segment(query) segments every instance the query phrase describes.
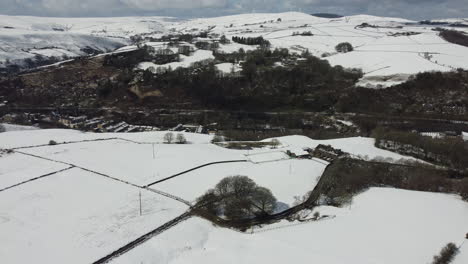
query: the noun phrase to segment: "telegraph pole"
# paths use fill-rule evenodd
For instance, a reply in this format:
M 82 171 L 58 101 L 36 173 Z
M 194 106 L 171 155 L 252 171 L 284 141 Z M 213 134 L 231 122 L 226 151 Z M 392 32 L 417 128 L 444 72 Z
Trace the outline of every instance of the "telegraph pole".
M 141 217 L 142 215 L 142 206 L 141 193 L 141 189 L 139 192 L 139 211 Z

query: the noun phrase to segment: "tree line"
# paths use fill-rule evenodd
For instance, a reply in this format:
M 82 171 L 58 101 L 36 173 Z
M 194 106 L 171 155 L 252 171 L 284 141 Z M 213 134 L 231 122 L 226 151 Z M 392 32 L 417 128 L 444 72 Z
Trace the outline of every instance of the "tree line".
M 264 47 L 268 47 L 271 45 L 269 41 L 264 39 L 262 36 L 256 37 L 245 37 L 233 36 L 232 39 L 232 41 L 240 44 L 249 45 L 259 45 Z

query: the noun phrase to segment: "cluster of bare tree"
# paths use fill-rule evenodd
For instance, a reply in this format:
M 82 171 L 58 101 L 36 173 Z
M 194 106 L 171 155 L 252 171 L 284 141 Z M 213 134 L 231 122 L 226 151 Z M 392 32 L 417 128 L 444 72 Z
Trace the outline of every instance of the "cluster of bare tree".
M 175 133 L 169 132 L 165 134 L 163 139 L 164 141 L 164 143 L 169 144 L 175 143 L 178 144 L 186 144 L 187 142 L 186 138 L 185 138 L 184 134 L 180 133 L 179 133 L 176 135 L 173 134 Z
M 206 211 L 207 213 L 230 220 L 238 220 L 247 219 L 264 216 L 273 213 L 276 207 L 276 199 L 269 189 L 259 186 L 251 179 L 246 176 L 232 176 L 224 178 L 216 186 L 197 199 L 197 207 Z

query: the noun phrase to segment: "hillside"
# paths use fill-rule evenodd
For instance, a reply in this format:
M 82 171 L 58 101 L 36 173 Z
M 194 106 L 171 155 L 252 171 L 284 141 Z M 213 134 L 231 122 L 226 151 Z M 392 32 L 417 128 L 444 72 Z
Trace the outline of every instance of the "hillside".
M 0 262 L 10 264 L 44 263 L 57 264 L 213 263 L 426 264 L 467 264 L 468 253 L 468 19 L 445 19 L 421 21 L 366 15 L 341 16 L 330 13 L 307 14 L 298 12 L 280 13 L 252 13 L 216 17 L 185 19 L 151 16 L 141 17 L 63 18 L 0 15 Z
M 165 31 L 166 18 L 160 17 L 87 18 L 55 18 L 12 16 L 0 15 L 0 69 L 8 67 L 14 68 L 15 64 L 22 67 L 40 66 L 80 56 L 93 55 L 106 52 L 110 52 L 131 43 L 130 37 L 137 34 L 163 32 Z
M 410 159 L 404 156 L 374 147 L 374 140 L 369 138 L 347 138 L 332 140 L 315 140 L 299 136 L 281 137 L 278 146 L 243 150 L 223 148 L 209 143 L 212 136 L 188 133 L 183 133 L 189 144 L 163 144 L 165 132 L 127 133 L 84 133 L 72 130 L 47 129 L 4 132 L 0 134 L 0 147 L 8 151 L 0 151 L 0 228 L 2 243 L 0 254 L 3 260 L 12 264 L 26 263 L 38 259 L 52 263 L 102 263 L 110 253 L 112 263 L 145 263 L 228 262 L 235 258 L 247 263 L 268 261 L 274 263 L 293 260 L 299 263 L 314 261 L 337 264 L 346 261 L 366 263 L 426 263 L 448 242 L 462 243 L 468 223 L 468 205 L 456 195 L 430 193 L 388 188 L 370 188 L 354 197 L 352 203 L 341 206 L 327 204 L 325 200 L 299 213 L 261 226 L 255 226 L 243 233 L 235 230 L 215 226 L 191 213 L 198 197 L 211 188 L 224 177 L 241 174 L 268 188 L 278 200 L 276 212 L 285 212 L 296 205 L 302 199 L 320 183 L 329 162 L 316 158 L 298 158 L 287 155 L 288 151 L 296 152 L 306 147 L 314 149 L 321 144 L 329 144 L 353 155 L 368 159 L 378 158 L 388 160 Z M 112 255 L 125 245 L 131 250 Z M 462 261 L 466 253 L 463 247 L 458 261 Z M 318 211 L 319 217 L 311 217 Z M 23 254 L 26 247 L 29 254 Z
M 319 57 L 323 57 L 333 65 L 340 65 L 347 68 L 360 68 L 365 74 L 359 84 L 366 87 L 387 87 L 404 81 L 412 74 L 429 71 L 449 71 L 459 68 L 468 69 L 467 48 L 446 41 L 439 37 L 435 27 L 452 28 L 466 33 L 465 27 L 455 27 L 451 24 L 419 23 L 403 19 L 362 15 L 337 18 L 326 18 L 291 12 L 274 14 L 248 14 L 182 21 L 160 17 L 149 17 L 61 19 L 57 18 L 12 17 L 4 16 L 0 18 L 0 38 L 4 44 L 0 59 L 4 66 L 7 59 L 13 65 L 27 58 L 34 60 L 34 56 L 41 55 L 45 58 L 66 56 L 70 57 L 111 51 L 129 44 L 135 39 L 156 38 L 169 34 L 196 34 L 204 31 L 210 35 L 224 35 L 230 40 L 232 36 L 255 37 L 261 36 L 270 42 L 273 48 L 286 48 L 293 52 L 301 53 L 306 50 Z M 352 53 L 336 53 L 335 46 L 341 42 L 350 42 L 354 48 Z M 220 50 L 228 53 L 247 46 L 232 45 L 221 45 Z M 24 39 L 34 36 L 35 42 L 25 42 Z M 121 50 L 129 50 L 131 46 Z

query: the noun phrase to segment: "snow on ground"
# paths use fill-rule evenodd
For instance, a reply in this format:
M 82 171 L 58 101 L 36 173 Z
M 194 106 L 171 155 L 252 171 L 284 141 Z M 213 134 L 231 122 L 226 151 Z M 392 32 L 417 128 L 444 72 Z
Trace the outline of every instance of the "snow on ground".
M 64 169 L 68 167 L 67 165 L 48 161 L 24 155 L 16 153 L 12 153 L 8 154 L 0 155 L 0 190 L 28 180 L 50 173 Z
M 240 65 L 231 63 L 221 63 L 215 65 L 218 70 L 224 73 L 228 73 L 227 74 L 239 72 L 243 69 L 242 68 Z
M 438 36 L 438 32 L 432 30 L 435 26 L 419 26 L 410 20 L 362 15 L 330 19 L 320 18 L 298 12 L 287 12 L 275 14 L 246 14 L 214 18 L 198 19 L 183 21 L 172 26 L 176 31 L 191 32 L 200 32 L 212 28 L 210 32 L 225 35 L 229 38 L 233 36 L 255 37 L 260 36 L 270 41 L 273 48 L 287 48 L 293 52 L 300 52 L 308 50 L 314 55 L 321 57 L 324 53 L 328 55 L 324 58 L 334 65 L 340 65 L 350 68 L 361 68 L 365 74 L 361 85 L 371 87 L 381 86 L 386 87 L 406 81 L 411 74 L 427 71 L 448 71 L 458 68 L 468 68 L 467 60 L 468 48 L 447 42 Z M 336 53 L 335 46 L 342 42 L 350 42 L 356 50 L 347 54 Z M 363 23 L 379 26 L 378 28 L 358 28 Z M 311 32 L 313 36 L 292 35 L 303 32 Z M 404 36 L 409 32 L 417 32 L 417 35 Z M 239 48 L 225 49 L 232 52 Z M 426 57 L 425 53 L 432 57 Z
M 4 123 L 0 123 L 0 127 L 1 125 L 5 130 L 5 132 L 15 131 L 30 130 L 35 130 L 39 129 L 39 128 L 32 126 L 27 126 L 11 124 Z
M 466 238 L 463 244 L 459 250 L 460 250 L 458 254 L 456 255 L 454 261 L 451 263 L 454 264 L 464 264 L 468 263 L 468 242 L 466 241 L 467 239 Z
M 461 243 L 468 228 L 468 204 L 457 197 L 452 195 L 418 192 L 386 188 L 373 188 L 355 197 L 351 207 L 335 210 L 342 212 L 333 219 L 307 223 L 254 234 L 244 234 L 230 230 L 215 227 L 207 221 L 195 218 L 181 224 L 114 260 L 113 264 L 147 263 L 268 263 L 319 263 L 328 264 L 361 263 L 400 264 L 431 263 L 433 255 L 439 254 L 441 248 L 450 242 Z M 466 247 L 463 247 L 457 263 L 464 263 Z
M 195 63 L 214 59 L 213 52 L 208 50 L 196 50 L 194 53 L 189 56 L 184 55 L 180 54 L 180 61 L 178 62 L 173 62 L 165 64 L 159 65 L 155 64 L 151 62 L 144 62 L 140 63 L 137 67 L 140 69 L 144 70 L 148 69 L 153 66 L 154 70 L 161 69 L 168 69 L 170 68 L 174 70 L 180 67 L 185 68 L 189 67 Z
M 37 54 L 48 56 L 56 56 L 60 57 L 64 55 L 73 56 L 84 55 L 83 48 L 89 47 L 106 52 L 129 44 L 129 37 L 136 34 L 165 32 L 166 26 L 172 23 L 169 18 L 161 17 L 135 17 L 103 18 L 58 18 L 42 17 L 10 16 L 0 15 L 0 63 L 0 67 L 7 59 L 14 63 L 27 58 L 32 58 Z
M 373 188 L 355 197 L 351 205 L 344 208 L 321 207 L 317 209 L 321 214 L 335 215 L 335 218 L 291 226 L 297 224 L 283 221 L 251 234 L 243 234 L 230 230 L 217 228 L 202 219 L 191 219 L 176 226 L 117 259 L 113 263 L 229 263 L 233 262 L 252 263 L 264 262 L 279 263 L 286 261 L 298 263 L 413 263 L 427 263 L 449 242 L 461 243 L 468 227 L 468 204 L 455 196 L 384 188 Z M 74 168 L 0 192 L 0 225 L 1 241 L 0 254 L 6 263 L 27 263 L 37 259 L 49 263 L 90 263 L 183 213 L 188 207 L 175 200 L 96 174 Z M 101 134 L 83 133 L 78 131 L 53 129 L 47 130 L 4 132 L 0 134 L 0 148 L 46 144 L 51 138 L 59 142 L 116 137 L 147 143 L 141 144 L 120 139 L 27 148 L 19 150 L 28 153 L 71 163 L 136 184 L 143 185 L 205 163 L 223 160 L 243 159 L 257 155 L 271 157 L 272 153 L 284 154 L 286 150 L 328 144 L 356 155 L 391 157 L 397 159 L 404 156 L 375 148 L 372 138 L 351 138 L 327 140 L 314 140 L 299 135 L 277 138 L 282 143 L 279 149 L 231 150 L 208 144 L 212 136 L 184 133 L 193 144 L 155 144 L 155 156 L 153 160 L 153 143 L 162 142 L 165 131 L 123 134 L 115 133 Z M 259 163 L 246 162 L 210 165 L 151 186 L 191 202 L 227 176 L 247 175 L 261 186 L 269 188 L 283 206 L 291 206 L 295 196 L 301 196 L 314 188 L 327 163 L 317 160 L 288 159 L 279 161 Z M 65 167 L 60 164 L 14 153 L 0 156 L 0 187 Z M 142 191 L 143 216 L 139 216 L 138 194 Z
M 289 159 L 289 157 L 285 152 L 278 150 L 274 150 L 276 151 L 266 151 L 268 152 L 260 151 L 254 151 L 254 153 L 250 154 L 246 154 L 246 158 L 250 161 L 254 163 L 258 163 L 271 162 L 282 160 Z
M 142 235 L 156 228 L 183 213 L 188 208 L 181 203 L 148 191 L 142 191 L 143 215 L 139 215 L 139 189 L 104 177 L 77 169 L 72 169 L 67 171 L 4 191 L 0 193 L 0 225 L 1 241 L 0 254 L 3 263 L 18 264 L 35 262 L 48 263 L 91 263 Z
M 213 188 L 219 181 L 228 176 L 242 175 L 247 176 L 252 179 L 259 185 L 270 189 L 279 202 L 284 203 L 290 206 L 295 201 L 294 197 L 304 195 L 315 187 L 326 166 L 325 162 L 321 163 L 313 160 L 299 160 L 293 159 L 283 161 L 255 164 L 249 162 L 225 164 L 220 164 L 203 168 L 157 184 L 152 186 L 152 188 L 176 195 L 188 201 L 194 201 L 209 189 Z
M 90 169 L 102 173 L 142 186 L 192 168 L 198 166 L 211 162 L 231 160 L 239 160 L 246 159 L 237 152 L 228 150 L 211 144 L 187 144 L 183 145 L 175 144 L 161 144 L 155 145 L 155 158 L 153 158 L 153 144 L 147 144 L 143 145 L 120 140 L 105 140 L 107 141 L 87 142 L 76 144 L 38 147 L 38 148 L 25 149 L 22 151 L 32 154 L 69 163 Z
M 407 159 L 414 159 L 414 158 L 407 156 L 400 155 L 400 154 L 381 149 L 374 147 L 375 139 L 371 138 L 360 137 L 342 138 L 326 140 L 316 140 L 303 136 L 288 136 L 276 138 L 283 144 L 298 147 L 305 147 L 314 148 L 321 144 L 326 145 L 330 145 L 334 148 L 340 149 L 345 152 L 358 156 L 365 157 L 372 159 L 377 157 L 390 158 L 397 160 L 402 158 Z M 268 139 L 265 141 L 269 141 Z
M 457 68 L 468 68 L 468 48 L 448 42 L 438 36 L 438 32 L 433 30 L 437 26 L 419 25 L 410 20 L 395 18 L 360 15 L 329 19 L 321 18 L 298 12 L 287 12 L 283 13 L 256 13 L 210 18 L 203 18 L 187 20 L 177 20 L 161 17 L 78 18 L 47 18 L 0 16 L 0 64 L 8 59 L 12 62 L 18 59 L 32 58 L 37 54 L 49 56 L 74 56 L 83 54 L 82 48 L 91 47 L 108 53 L 120 47 L 119 52 L 134 50 L 137 46 L 129 46 L 129 37 L 138 34 L 146 34 L 156 37 L 172 32 L 194 34 L 205 32 L 212 34 L 224 35 L 229 39 L 234 36 L 255 37 L 261 36 L 271 42 L 273 48 L 286 48 L 293 52 L 300 53 L 306 50 L 319 57 L 323 56 L 333 65 L 340 65 L 350 68 L 356 67 L 362 69 L 365 75 L 359 84 L 368 87 L 386 87 L 403 82 L 412 74 L 427 71 L 450 71 Z M 152 66 L 167 68 L 187 67 L 194 62 L 206 59 L 212 59 L 212 55 L 198 50 L 193 56 L 181 56 L 183 61 L 166 65 L 157 65 L 144 61 L 139 65 L 142 70 Z M 219 51 L 231 53 L 240 49 L 251 50 L 257 47 L 233 43 L 221 45 Z M 355 47 L 354 51 L 344 54 L 335 52 L 335 46 L 342 42 L 349 42 Z M 293 35 L 309 31 L 313 36 Z M 359 27 L 363 22 L 377 27 Z M 157 46 L 153 41 L 148 45 Z
M 164 143 L 164 135 L 169 131 L 158 131 L 134 133 L 90 133 L 67 129 L 40 129 L 42 130 L 30 131 L 24 131 L 6 132 L 0 134 L 0 148 L 13 148 L 40 145 L 47 145 L 51 139 L 59 143 L 77 141 L 114 138 L 122 138 L 139 142 L 160 143 Z M 205 144 L 209 143 L 213 137 L 209 135 L 181 132 L 190 143 Z M 172 132 L 175 134 L 179 134 L 179 132 Z

